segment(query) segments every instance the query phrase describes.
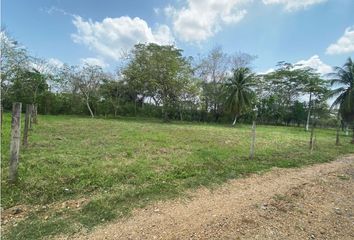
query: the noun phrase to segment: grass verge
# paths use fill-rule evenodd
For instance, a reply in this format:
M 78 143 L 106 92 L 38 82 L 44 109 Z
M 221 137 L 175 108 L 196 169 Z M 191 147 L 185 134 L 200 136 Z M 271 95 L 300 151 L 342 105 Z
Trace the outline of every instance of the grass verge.
M 341 146 L 335 146 L 335 130 L 316 130 L 316 148 L 311 155 L 308 148 L 309 134 L 301 128 L 287 127 L 257 126 L 256 157 L 253 161 L 248 159 L 250 143 L 250 126 L 242 125 L 232 128 L 228 126 L 178 123 L 164 124 L 157 121 L 137 121 L 121 119 L 92 119 L 68 116 L 40 116 L 39 123 L 30 134 L 29 147 L 21 150 L 18 184 L 12 186 L 7 184 L 10 125 L 10 115 L 5 115 L 1 144 L 2 148 L 1 176 L 2 186 L 1 191 L 2 209 L 8 209 L 14 206 L 26 206 L 29 212 L 25 217 L 5 225 L 3 229 L 4 239 L 38 239 L 59 234 L 72 234 L 79 231 L 88 230 L 99 224 L 128 215 L 132 209 L 142 207 L 151 202 L 181 196 L 186 190 L 204 186 L 213 187 L 229 179 L 241 177 L 248 174 L 267 170 L 273 167 L 297 167 L 305 165 L 330 161 L 343 154 L 354 153 L 354 148 L 349 137 L 341 136 Z M 76 206 L 67 205 L 67 201 L 79 202 L 83 199 L 84 204 Z

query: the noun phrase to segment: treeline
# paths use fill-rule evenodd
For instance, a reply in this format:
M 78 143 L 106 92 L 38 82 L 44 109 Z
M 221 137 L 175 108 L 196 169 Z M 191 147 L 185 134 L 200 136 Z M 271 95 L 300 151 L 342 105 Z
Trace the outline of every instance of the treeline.
M 256 57 L 246 53 L 227 54 L 218 46 L 205 55 L 195 58 L 183 56 L 182 50 L 172 46 L 162 46 L 154 44 L 138 44 L 127 54 L 123 57 L 115 73 L 106 72 L 99 66 L 88 65 L 78 66 L 56 66 L 47 61 L 30 56 L 26 49 L 1 32 L 1 102 L 5 111 L 11 109 L 12 103 L 16 101 L 25 104 L 37 104 L 39 114 L 68 114 L 113 117 L 118 116 L 131 116 L 160 118 L 166 121 L 173 120 L 212 122 L 250 122 L 256 115 L 258 122 L 265 124 L 290 125 L 309 125 L 312 119 L 317 119 L 318 123 L 327 126 L 336 126 L 340 120 L 343 126 L 352 122 L 352 104 L 344 109 L 343 102 L 352 102 L 349 95 L 342 96 L 346 88 L 333 92 L 329 78 L 325 79 L 313 69 L 280 61 L 275 70 L 267 74 L 257 74 L 252 71 L 252 63 Z M 338 114 L 328 106 L 327 99 L 335 94 L 339 94 L 342 98 L 334 103 L 342 114 Z M 338 79 L 340 69 L 346 72 L 346 68 L 338 68 L 331 78 Z

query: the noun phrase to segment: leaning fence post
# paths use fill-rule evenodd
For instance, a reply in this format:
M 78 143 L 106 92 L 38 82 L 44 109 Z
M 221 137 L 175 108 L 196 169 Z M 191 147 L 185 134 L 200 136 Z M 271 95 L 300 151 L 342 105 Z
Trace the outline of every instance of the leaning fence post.
M 32 105 L 28 104 L 26 106 L 25 121 L 23 137 L 23 143 L 24 147 L 27 147 L 28 145 L 28 134 L 30 118 L 31 113 L 32 109 Z
M 17 171 L 19 159 L 20 140 L 21 120 L 21 113 L 22 103 L 16 102 L 17 103 L 13 103 L 12 115 L 11 130 L 11 137 L 10 152 L 10 156 L 9 177 L 9 182 L 12 183 L 16 182 L 17 178 Z

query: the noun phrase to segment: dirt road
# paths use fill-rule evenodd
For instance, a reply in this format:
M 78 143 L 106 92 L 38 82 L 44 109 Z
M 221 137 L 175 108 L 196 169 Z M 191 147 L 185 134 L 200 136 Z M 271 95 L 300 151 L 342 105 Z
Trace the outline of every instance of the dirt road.
M 131 217 L 98 228 L 91 233 L 77 235 L 71 238 L 80 239 L 297 239 L 354 239 L 354 155 L 329 163 L 316 165 L 298 169 L 275 169 L 262 175 L 253 175 L 244 179 L 238 179 L 230 181 L 216 190 L 201 189 L 191 194 L 193 198 L 164 202 L 160 202 L 145 209 L 136 210 Z

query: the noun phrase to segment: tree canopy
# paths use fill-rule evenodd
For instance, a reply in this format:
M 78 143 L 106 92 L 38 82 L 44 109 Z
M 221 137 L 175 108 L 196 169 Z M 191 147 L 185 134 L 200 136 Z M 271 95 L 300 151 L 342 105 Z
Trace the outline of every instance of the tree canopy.
M 185 56 L 183 51 L 172 45 L 160 45 L 152 43 L 138 44 L 128 53 L 124 61 L 117 63 L 118 67 L 116 72 L 110 72 L 101 67 L 87 64 L 75 66 L 66 65 L 55 67 L 45 60 L 32 57 L 26 48 L 2 32 L 1 54 L 1 99 L 4 110 L 10 110 L 13 101 L 38 104 L 38 111 L 43 114 L 86 114 L 92 116 L 118 116 L 151 117 L 160 118 L 166 121 L 175 120 L 231 123 L 236 121 L 243 122 L 250 122 L 253 116 L 252 109 L 257 105 L 258 113 L 258 121 L 264 124 L 301 125 L 309 127 L 314 116 L 320 116 L 320 123 L 335 126 L 337 121 L 328 105 L 328 96 L 336 96 L 333 106 L 337 106 L 345 124 L 351 124 L 353 120 L 353 61 L 349 58 L 343 67 L 337 67 L 332 75 L 332 86 L 329 86 L 328 76 L 322 76 L 313 69 L 304 66 L 291 64 L 283 61 L 278 63 L 275 70 L 265 74 L 257 74 L 252 67 L 252 63 L 256 56 L 244 52 L 226 53 L 220 46 L 216 46 L 204 55 L 202 54 L 195 58 Z

